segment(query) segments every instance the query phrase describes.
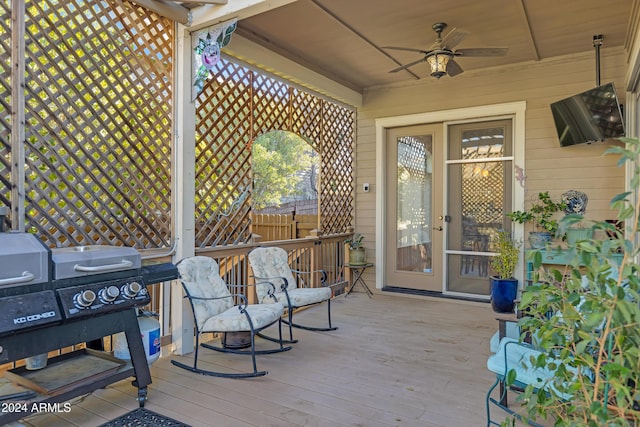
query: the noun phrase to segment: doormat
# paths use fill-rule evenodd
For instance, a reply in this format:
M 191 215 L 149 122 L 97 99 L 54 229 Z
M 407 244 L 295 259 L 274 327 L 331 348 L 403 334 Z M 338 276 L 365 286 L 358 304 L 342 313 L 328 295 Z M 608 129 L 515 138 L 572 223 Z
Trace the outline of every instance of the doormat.
M 98 426 L 101 427 L 191 427 L 188 425 L 144 408 L 138 408 L 113 420 Z

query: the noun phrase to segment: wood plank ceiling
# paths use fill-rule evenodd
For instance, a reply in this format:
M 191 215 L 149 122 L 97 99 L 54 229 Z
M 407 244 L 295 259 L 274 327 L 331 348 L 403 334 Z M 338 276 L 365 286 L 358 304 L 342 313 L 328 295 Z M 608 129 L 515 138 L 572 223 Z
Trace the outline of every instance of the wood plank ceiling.
M 420 63 L 405 71 L 389 73 L 392 68 L 419 59 L 421 54 L 414 52 L 383 49 L 382 46 L 402 46 L 427 50 L 437 37 L 431 26 L 437 22 L 446 22 L 448 26 L 443 35 L 456 26 L 470 32 L 456 48 L 505 47 L 509 49 L 505 57 L 473 58 L 456 58 L 457 63 L 467 72 L 483 68 L 535 61 L 582 52 L 594 51 L 593 36 L 599 34 L 604 36 L 603 49 L 622 48 L 625 43 L 633 2 L 629 0 L 586 0 L 565 2 L 554 0 L 451 0 L 443 1 L 401 0 L 393 2 L 386 0 L 300 0 L 239 21 L 238 34 L 360 92 L 369 87 L 429 77 L 426 63 Z M 464 78 L 465 73 L 452 78 Z
M 579 53 L 594 52 L 593 36 L 603 34 L 604 40 L 601 49 L 621 49 L 630 42 L 628 34 L 635 31 L 638 23 L 632 21 L 635 0 L 591 0 L 569 1 L 547 0 L 456 0 L 436 1 L 414 0 L 297 0 L 281 6 L 273 5 L 265 12 L 249 16 L 239 16 L 237 34 L 360 93 L 369 87 L 430 77 L 427 64 L 421 63 L 399 72 L 389 73 L 392 68 L 421 59 L 421 53 L 384 49 L 383 46 L 400 46 L 427 50 L 437 38 L 431 26 L 440 21 L 448 24 L 443 36 L 456 27 L 470 33 L 457 45 L 456 49 L 499 47 L 509 48 L 504 57 L 457 57 L 456 61 L 466 73 L 452 78 L 461 79 L 474 70 L 530 62 Z M 214 10 L 227 4 L 228 0 L 134 0 L 140 3 L 178 7 L 184 11 L 202 7 Z M 199 22 L 197 27 L 202 28 L 206 23 Z M 233 38 L 229 47 L 233 51 Z

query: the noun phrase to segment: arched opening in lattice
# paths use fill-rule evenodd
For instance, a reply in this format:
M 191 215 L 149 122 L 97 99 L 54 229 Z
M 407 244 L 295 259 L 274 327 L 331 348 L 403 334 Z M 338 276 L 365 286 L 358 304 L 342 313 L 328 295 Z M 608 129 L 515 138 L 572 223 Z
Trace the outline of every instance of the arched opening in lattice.
M 281 214 L 298 213 L 317 214 L 318 206 L 320 159 L 319 155 L 307 141 L 294 133 L 286 131 L 271 131 L 256 138 L 252 145 L 252 185 L 251 200 L 254 213 L 265 214 Z
M 251 147 L 256 137 L 278 129 L 292 132 L 312 143 L 320 158 L 319 211 L 321 233 L 326 234 L 342 232 L 353 223 L 353 153 L 355 114 L 353 109 L 322 98 L 278 80 L 222 58 L 213 71 L 213 78 L 209 80 L 196 100 L 196 246 L 201 247 L 245 243 L 251 241 L 251 201 L 249 195 L 252 184 L 251 166 L 252 162 Z
M 320 228 L 318 210 L 321 158 L 314 148 L 315 145 L 296 134 L 286 131 L 271 131 L 257 137 L 252 144 L 252 172 L 253 184 L 251 196 L 252 214 L 252 235 L 261 241 L 284 240 L 307 237 Z

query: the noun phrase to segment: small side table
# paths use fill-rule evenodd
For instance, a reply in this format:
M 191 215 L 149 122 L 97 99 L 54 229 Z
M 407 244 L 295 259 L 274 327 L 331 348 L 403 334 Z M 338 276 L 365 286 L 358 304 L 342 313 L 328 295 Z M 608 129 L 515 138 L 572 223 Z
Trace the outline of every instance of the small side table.
M 345 264 L 344 266 L 354 271 L 354 279 L 352 285 L 345 296 L 346 297 L 351 293 L 359 282 L 369 297 L 370 299 L 373 295 L 373 292 L 369 289 L 362 275 L 366 269 L 373 266 L 373 263 L 368 263 L 364 264 Z

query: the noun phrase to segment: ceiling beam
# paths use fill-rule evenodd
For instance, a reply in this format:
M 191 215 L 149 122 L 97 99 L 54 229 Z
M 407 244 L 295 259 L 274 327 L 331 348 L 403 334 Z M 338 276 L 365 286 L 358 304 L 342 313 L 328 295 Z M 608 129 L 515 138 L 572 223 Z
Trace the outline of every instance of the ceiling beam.
M 131 0 L 134 2 L 162 16 L 188 26 L 191 22 L 191 16 L 189 10 L 177 4 L 167 3 L 156 0 Z
M 520 0 L 520 2 L 517 2 L 519 6 L 518 8 L 520 11 L 524 22 L 524 26 L 526 29 L 526 33 L 530 42 L 535 61 L 539 61 L 540 57 L 531 26 L 526 7 L 525 2 L 527 0 Z
M 228 0 L 181 0 L 180 3 L 193 3 L 197 5 L 206 4 L 226 5 L 228 2 Z
M 296 1 L 298 0 L 234 0 L 223 5 L 213 5 L 215 4 L 205 5 L 192 9 L 193 19 L 193 24 L 190 28 L 194 31 L 199 30 L 229 19 L 234 18 L 241 20 Z
M 317 0 L 311 0 L 316 6 L 341 25 L 349 31 L 354 34 L 377 51 L 392 61 L 399 66 L 404 65 L 397 60 L 391 55 L 369 39 L 365 35 L 361 33 L 349 24 L 328 8 L 322 4 Z M 407 68 L 404 70 L 411 75 L 417 80 L 419 79 L 419 76 Z

